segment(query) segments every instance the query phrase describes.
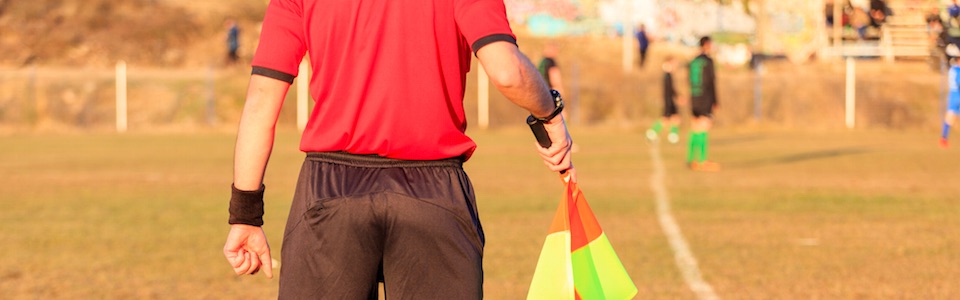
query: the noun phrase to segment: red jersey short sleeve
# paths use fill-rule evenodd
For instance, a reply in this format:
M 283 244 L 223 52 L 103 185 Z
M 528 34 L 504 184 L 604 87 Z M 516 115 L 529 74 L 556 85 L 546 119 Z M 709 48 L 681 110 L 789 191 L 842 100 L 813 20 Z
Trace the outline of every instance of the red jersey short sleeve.
M 516 38 L 508 24 L 503 0 L 460 0 L 456 4 L 455 18 L 461 33 L 470 44 L 473 51 L 475 52 L 487 44 L 497 41 L 504 41 L 516 43 Z
M 301 140 L 300 149 L 305 152 L 346 152 L 356 154 L 373 154 L 390 158 L 410 160 L 432 160 L 456 157 L 468 158 L 477 146 L 465 133 L 467 125 L 463 104 L 466 78 L 473 52 L 486 43 L 501 40 L 515 42 L 515 38 L 509 26 L 502 0 L 415 0 L 393 1 L 345 0 L 272 0 L 266 14 L 259 47 L 253 61 L 254 73 L 291 82 L 297 74 L 298 66 L 305 52 L 309 52 L 311 68 L 310 94 L 315 103 Z
M 268 6 L 262 28 L 260 41 L 252 62 L 254 74 L 262 75 L 291 83 L 297 75 L 299 65 L 306 51 L 302 4 L 299 0 L 271 0 Z

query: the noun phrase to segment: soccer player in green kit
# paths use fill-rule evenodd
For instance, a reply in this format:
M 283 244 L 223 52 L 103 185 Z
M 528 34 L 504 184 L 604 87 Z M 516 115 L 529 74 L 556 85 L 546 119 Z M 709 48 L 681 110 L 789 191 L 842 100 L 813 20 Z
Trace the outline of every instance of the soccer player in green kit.
M 693 119 L 691 126 L 690 146 L 687 161 L 690 168 L 696 171 L 720 171 L 720 165 L 707 160 L 709 144 L 708 132 L 712 125 L 713 112 L 718 107 L 714 61 L 708 56 L 712 49 L 712 41 L 708 36 L 700 39 L 701 54 L 692 61 L 689 66 L 689 75 L 691 91 L 691 104 Z
M 668 140 L 671 144 L 675 144 L 679 142 L 679 135 L 680 115 L 678 109 L 678 102 L 679 96 L 674 85 L 673 76 L 678 65 L 676 57 L 668 56 L 663 63 L 663 111 L 662 118 L 656 121 L 651 128 L 646 131 L 646 136 L 649 141 L 654 142 L 659 139 L 659 135 L 665 124 L 669 126 Z

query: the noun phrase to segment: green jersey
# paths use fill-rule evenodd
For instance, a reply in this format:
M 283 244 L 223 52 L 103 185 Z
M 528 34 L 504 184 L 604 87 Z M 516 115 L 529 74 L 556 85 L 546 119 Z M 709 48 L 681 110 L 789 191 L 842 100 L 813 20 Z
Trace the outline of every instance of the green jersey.
M 691 101 L 693 106 L 706 107 L 711 107 L 718 102 L 716 95 L 716 78 L 714 64 L 713 60 L 705 54 L 701 54 L 692 61 L 689 66 L 689 77 L 691 89 Z

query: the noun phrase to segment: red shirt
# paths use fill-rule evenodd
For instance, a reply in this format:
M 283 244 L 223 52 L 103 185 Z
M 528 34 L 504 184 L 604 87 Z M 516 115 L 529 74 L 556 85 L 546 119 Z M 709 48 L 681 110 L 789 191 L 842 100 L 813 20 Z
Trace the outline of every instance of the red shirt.
M 410 160 L 429 160 L 470 156 L 476 147 L 475 143 L 465 135 L 466 123 L 462 102 L 466 75 L 470 68 L 471 51 L 495 41 L 516 42 L 508 23 L 502 0 L 336 0 L 328 1 L 306 0 L 271 0 L 265 17 L 259 46 L 253 60 L 253 73 L 292 82 L 304 53 L 309 51 L 312 73 L 310 91 L 315 104 L 301 141 L 300 149 L 305 152 L 344 151 L 356 154 L 375 154 L 385 157 Z

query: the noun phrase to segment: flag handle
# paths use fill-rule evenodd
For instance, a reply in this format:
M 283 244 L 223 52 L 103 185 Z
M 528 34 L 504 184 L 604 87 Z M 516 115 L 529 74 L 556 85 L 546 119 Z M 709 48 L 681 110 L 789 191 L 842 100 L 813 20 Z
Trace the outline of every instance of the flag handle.
M 539 145 L 544 148 L 548 148 L 552 146 L 552 142 L 544 126 L 543 122 L 541 122 L 531 115 L 529 115 L 526 121 L 534 135 Z M 566 174 L 569 169 L 560 171 L 560 175 Z
M 534 135 L 539 145 L 544 148 L 548 148 L 553 144 L 544 126 L 544 123 L 539 120 L 532 115 L 529 115 L 526 120 L 526 121 Z

